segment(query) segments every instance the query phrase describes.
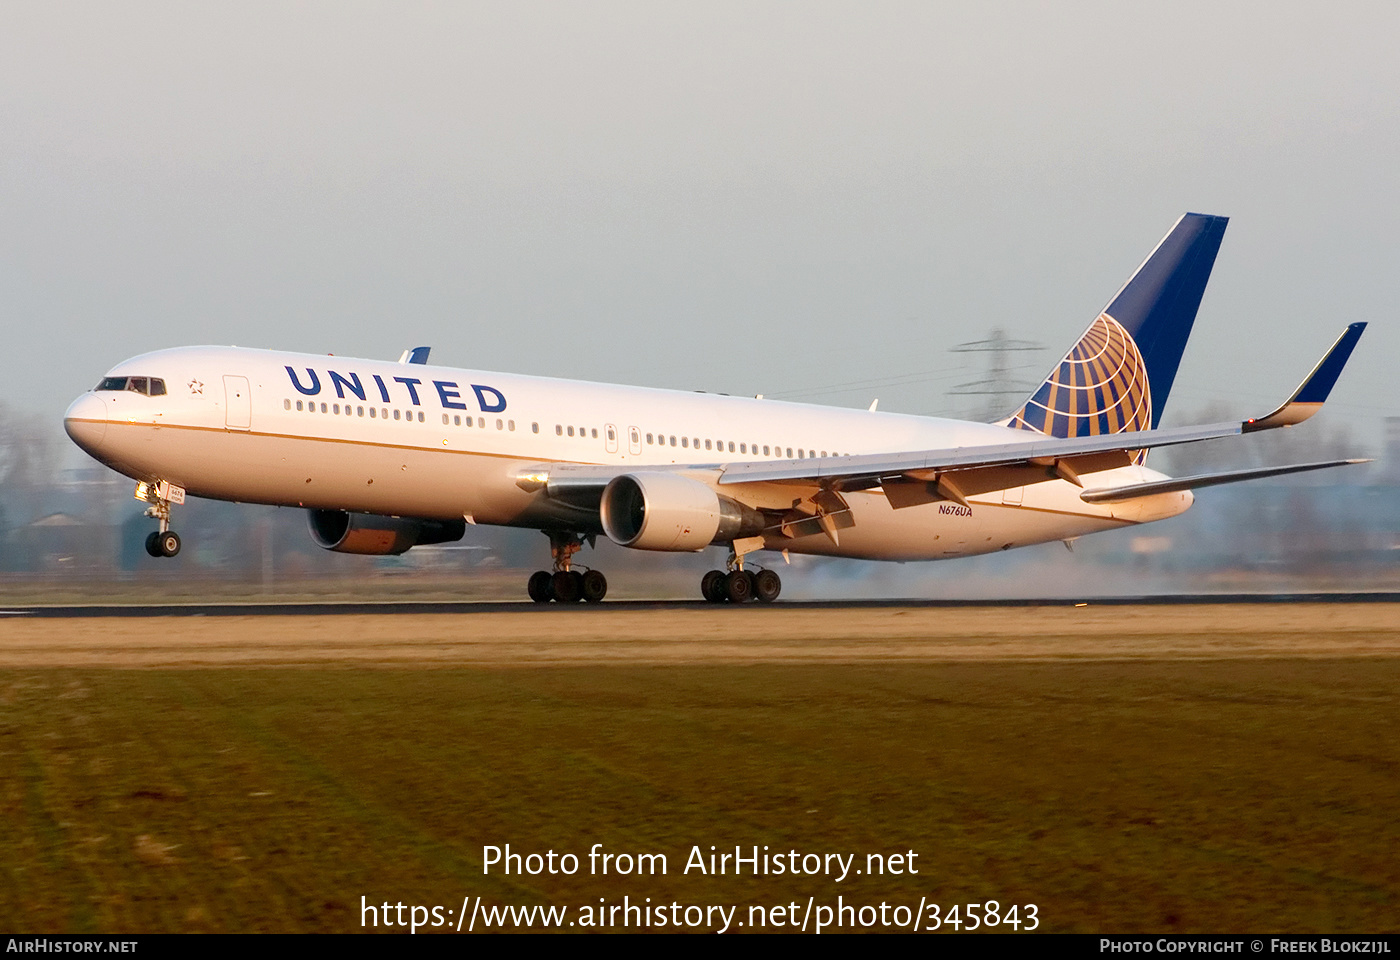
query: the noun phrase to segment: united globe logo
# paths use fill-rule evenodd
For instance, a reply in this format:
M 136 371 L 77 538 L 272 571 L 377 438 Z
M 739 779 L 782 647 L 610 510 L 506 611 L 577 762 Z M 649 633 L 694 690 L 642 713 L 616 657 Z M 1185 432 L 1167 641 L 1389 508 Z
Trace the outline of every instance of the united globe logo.
M 1026 404 L 1006 422 L 1008 426 L 1065 438 L 1108 434 L 1151 429 L 1151 394 L 1145 362 L 1134 340 L 1120 323 L 1106 313 L 1101 314 Z

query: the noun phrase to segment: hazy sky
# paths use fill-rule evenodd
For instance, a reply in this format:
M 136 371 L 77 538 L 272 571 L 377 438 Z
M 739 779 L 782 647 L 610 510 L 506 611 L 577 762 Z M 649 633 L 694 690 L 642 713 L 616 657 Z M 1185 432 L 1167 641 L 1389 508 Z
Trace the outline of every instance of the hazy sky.
M 408 346 L 432 344 L 434 362 L 516 372 L 787 397 L 931 414 L 951 409 L 944 390 L 979 375 L 976 358 L 946 352 L 997 327 L 1048 346 L 1037 368 L 1057 359 L 1184 210 L 1233 217 L 1166 418 L 1173 423 L 1212 401 L 1257 414 L 1285 396 L 1347 322 L 1373 321 L 1334 399 L 1348 418 L 1400 415 L 1391 367 L 1400 347 L 1400 66 L 1400 7 L 1392 3 L 955 4 L 857 3 L 23 3 L 0 1 L 0 310 L 5 334 L 0 399 L 59 424 L 65 404 L 123 358 L 160 347 L 212 342 L 395 359 Z M 900 380 L 838 393 L 842 383 Z

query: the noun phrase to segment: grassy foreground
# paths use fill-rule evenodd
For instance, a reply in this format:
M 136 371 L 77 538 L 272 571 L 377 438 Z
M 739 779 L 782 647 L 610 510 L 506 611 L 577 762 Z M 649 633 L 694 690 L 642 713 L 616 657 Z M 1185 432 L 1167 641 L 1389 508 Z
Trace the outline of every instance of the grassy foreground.
M 742 921 L 750 904 L 906 904 L 984 901 L 1037 904 L 1043 931 L 1392 931 L 1400 914 L 1400 660 L 1378 659 L 1106 663 L 590 666 L 523 669 L 295 668 L 120 671 L 48 669 L 0 670 L 0 928 L 23 932 L 359 931 L 362 900 L 459 908 L 468 894 L 494 904 L 665 903 L 738 905 Z M 822 854 L 917 853 L 918 876 L 707 876 L 682 873 L 692 845 Z M 576 853 L 582 864 L 576 876 L 482 876 L 483 845 L 506 845 L 520 853 Z M 595 842 L 610 853 L 666 853 L 666 876 L 590 876 L 587 853 Z

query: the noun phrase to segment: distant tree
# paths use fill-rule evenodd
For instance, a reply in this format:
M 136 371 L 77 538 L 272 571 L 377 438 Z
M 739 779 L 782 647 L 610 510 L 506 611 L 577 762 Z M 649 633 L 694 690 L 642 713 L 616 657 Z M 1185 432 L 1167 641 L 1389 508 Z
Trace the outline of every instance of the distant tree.
M 15 524 L 26 523 L 36 518 L 46 494 L 55 484 L 57 452 L 55 439 L 42 420 L 35 415 L 25 413 L 0 402 L 0 516 Z

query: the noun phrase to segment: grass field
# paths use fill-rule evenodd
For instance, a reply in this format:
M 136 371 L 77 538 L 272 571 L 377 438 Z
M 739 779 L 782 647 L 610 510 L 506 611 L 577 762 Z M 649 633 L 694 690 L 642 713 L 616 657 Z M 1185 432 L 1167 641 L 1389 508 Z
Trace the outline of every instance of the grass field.
M 1037 905 L 1043 931 L 1392 931 L 1400 914 L 1400 702 L 1393 608 L 1334 607 L 1031 611 L 823 612 L 794 628 L 780 611 L 700 611 L 652 616 L 649 630 L 628 619 L 541 614 L 424 618 L 397 634 L 426 661 L 396 660 L 363 637 L 383 637 L 373 618 L 13 622 L 0 626 L 0 926 L 14 931 L 359 931 L 361 899 L 459 908 L 468 894 L 494 904 L 658 903 L 747 905 L 798 902 L 908 905 L 981 901 Z M 807 853 L 917 853 L 918 876 L 714 877 L 682 873 L 691 845 Z M 483 876 L 482 846 L 510 844 L 514 852 L 574 852 L 584 861 L 576 876 Z M 595 842 L 611 853 L 666 853 L 666 876 L 590 876 L 586 854 Z M 598 647 L 562 633 L 588 622 Z M 146 669 L 112 669 L 122 649 Z M 810 633 L 810 663 L 792 651 Z M 205 642 L 207 655 L 168 665 Z

